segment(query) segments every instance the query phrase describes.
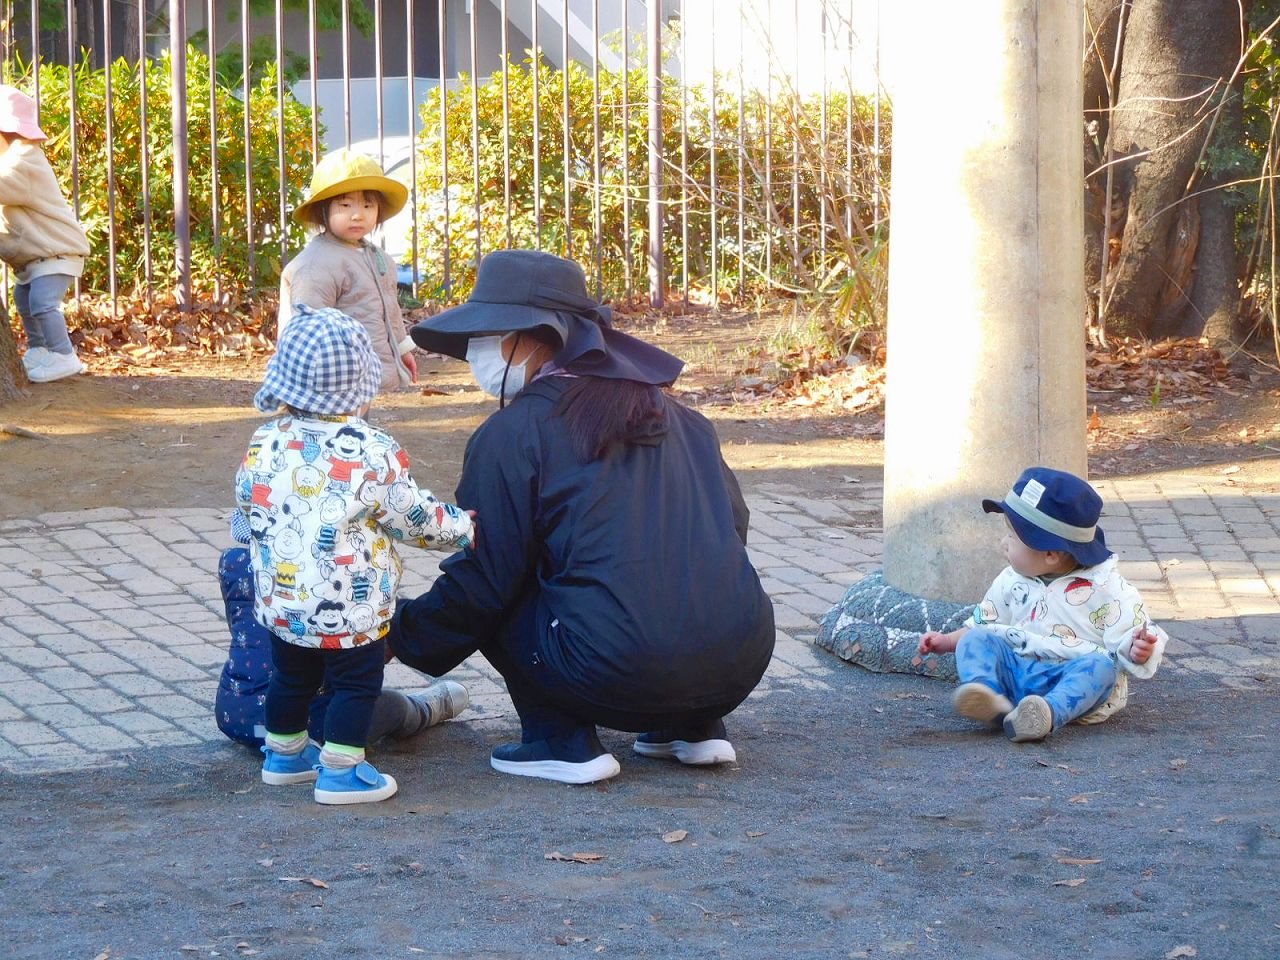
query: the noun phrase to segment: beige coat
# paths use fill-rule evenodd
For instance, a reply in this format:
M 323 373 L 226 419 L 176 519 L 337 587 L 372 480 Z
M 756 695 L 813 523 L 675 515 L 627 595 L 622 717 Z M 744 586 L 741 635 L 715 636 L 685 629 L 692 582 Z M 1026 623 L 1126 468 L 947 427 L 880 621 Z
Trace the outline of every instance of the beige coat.
M 365 241 L 356 247 L 322 233 L 312 238 L 300 254 L 288 264 L 282 273 L 277 335 L 284 330 L 294 305 L 302 304 L 312 308 L 335 308 L 359 321 L 365 328 L 383 366 L 381 389 L 385 391 L 410 386 L 411 376 L 401 357 L 414 349 L 398 304 L 396 266 L 381 249 Z
M 17 139 L 0 156 L 0 259 L 16 270 L 19 282 L 28 282 L 35 276 L 52 273 L 80 276 L 90 247 L 84 232 L 63 196 L 61 188 L 41 147 L 33 142 Z

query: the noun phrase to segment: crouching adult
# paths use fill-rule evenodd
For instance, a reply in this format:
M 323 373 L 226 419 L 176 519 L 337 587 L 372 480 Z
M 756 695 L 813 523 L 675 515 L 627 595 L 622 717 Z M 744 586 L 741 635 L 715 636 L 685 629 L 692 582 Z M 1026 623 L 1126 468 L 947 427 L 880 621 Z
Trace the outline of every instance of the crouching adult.
M 598 740 L 596 726 L 640 733 L 634 752 L 700 766 L 737 760 L 722 720 L 752 692 L 770 661 L 775 638 L 773 609 L 745 552 L 748 512 L 710 422 L 663 393 L 684 366 L 676 357 L 610 327 L 610 312 L 588 296 L 582 269 L 574 262 L 532 251 L 499 251 L 483 259 L 470 301 L 418 324 L 410 333 L 421 348 L 467 360 L 478 383 L 501 404 L 468 441 L 456 502 L 478 512 L 479 546 L 446 559 L 431 591 L 400 606 L 388 639 L 396 656 L 412 667 L 440 677 L 478 649 L 503 676 L 522 725 L 522 742 L 494 748 L 490 765 L 501 772 L 571 783 L 593 782 L 616 776 L 620 765 Z

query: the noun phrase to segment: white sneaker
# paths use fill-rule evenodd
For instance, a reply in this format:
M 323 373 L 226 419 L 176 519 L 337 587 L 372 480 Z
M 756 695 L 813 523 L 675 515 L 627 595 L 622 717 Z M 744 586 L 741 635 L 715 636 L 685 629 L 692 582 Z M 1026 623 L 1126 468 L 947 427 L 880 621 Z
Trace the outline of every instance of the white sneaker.
M 433 726 L 457 716 L 466 709 L 469 703 L 469 695 L 467 689 L 460 683 L 450 680 L 436 680 L 422 693 L 409 695 L 410 699 L 416 701 L 427 709 L 429 717 L 426 727 Z
M 48 358 L 52 356 L 52 352 L 43 347 L 31 347 L 22 355 L 21 362 L 25 372 L 29 374 L 35 369 L 46 362 Z
M 28 370 L 28 379 L 35 383 L 46 383 L 81 374 L 86 368 L 74 352 L 69 354 L 51 353 L 43 363 L 39 363 L 32 368 Z

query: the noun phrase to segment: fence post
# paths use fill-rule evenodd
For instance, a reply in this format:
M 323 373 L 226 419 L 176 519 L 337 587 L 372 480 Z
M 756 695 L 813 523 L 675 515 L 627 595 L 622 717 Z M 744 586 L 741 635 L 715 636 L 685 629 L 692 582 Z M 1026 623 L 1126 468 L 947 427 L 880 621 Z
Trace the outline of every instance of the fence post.
M 648 161 L 649 196 L 648 205 L 649 232 L 648 241 L 648 266 L 650 301 L 654 308 L 664 307 L 663 204 L 663 138 L 662 115 L 663 94 L 661 37 L 662 27 L 662 5 L 654 0 L 650 0 L 647 11 L 647 27 L 649 82 L 648 86 L 649 112 Z
M 179 280 L 176 296 L 180 309 L 185 312 L 190 310 L 191 277 L 190 270 L 190 231 L 186 83 L 186 5 L 184 0 L 169 0 L 171 76 L 171 120 L 173 135 L 173 181 L 176 264 Z

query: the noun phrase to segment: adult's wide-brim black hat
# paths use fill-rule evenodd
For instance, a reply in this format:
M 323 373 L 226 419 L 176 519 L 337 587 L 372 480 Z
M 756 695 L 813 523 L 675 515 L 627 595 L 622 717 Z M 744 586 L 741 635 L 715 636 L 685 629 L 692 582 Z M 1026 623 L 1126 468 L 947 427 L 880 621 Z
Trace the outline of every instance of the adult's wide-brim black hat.
M 611 310 L 588 296 L 584 271 L 576 262 L 542 252 L 523 250 L 494 251 L 481 260 L 473 290 L 467 302 L 416 324 L 410 332 L 415 343 L 423 349 L 465 360 L 470 338 L 541 329 L 550 331 L 560 342 L 552 363 L 570 373 L 616 379 L 626 379 L 662 386 L 672 384 L 682 370 L 684 361 L 658 348 L 611 327 Z

